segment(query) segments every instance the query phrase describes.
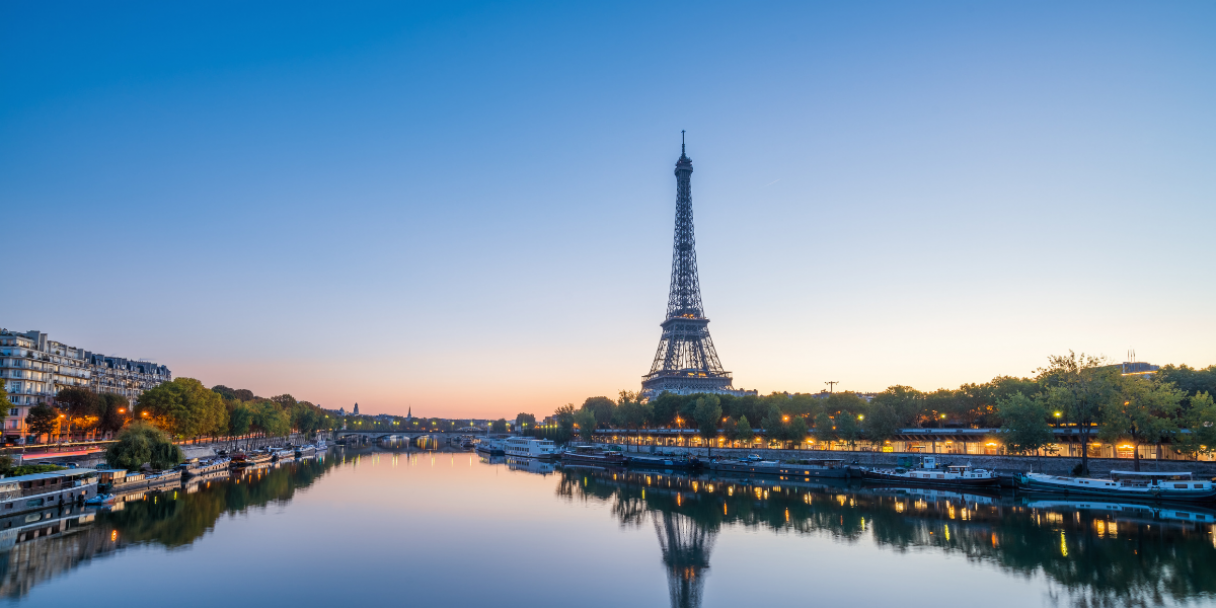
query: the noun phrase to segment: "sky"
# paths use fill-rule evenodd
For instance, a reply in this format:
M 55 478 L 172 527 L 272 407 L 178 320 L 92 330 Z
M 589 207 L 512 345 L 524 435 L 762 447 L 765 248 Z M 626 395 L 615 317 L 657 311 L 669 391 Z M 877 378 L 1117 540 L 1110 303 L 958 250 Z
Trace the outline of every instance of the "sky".
M 308 2 L 5 3 L 0 6 L 0 228 L 5 257 L 0 324 L 99 352 L 165 363 L 176 376 L 349 409 L 442 417 L 546 415 L 562 404 L 639 388 L 658 344 L 669 285 L 679 131 L 687 129 L 701 286 L 710 332 L 736 387 L 761 391 L 881 390 L 896 383 L 929 390 L 1006 375 L 1025 376 L 1068 350 L 1163 364 L 1216 365 L 1216 239 L 1216 4 L 1115 2 L 618 3 Z

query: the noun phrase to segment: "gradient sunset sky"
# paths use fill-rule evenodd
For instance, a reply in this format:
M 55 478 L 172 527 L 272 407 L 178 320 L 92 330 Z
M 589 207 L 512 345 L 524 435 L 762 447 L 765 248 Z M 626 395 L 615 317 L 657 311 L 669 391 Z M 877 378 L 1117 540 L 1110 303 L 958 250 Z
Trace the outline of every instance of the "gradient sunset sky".
M 1073 349 L 1121 360 L 1130 347 L 1146 362 L 1216 364 L 1216 4 L 1208 2 L 828 3 L 448 3 L 38 2 L 0 4 L 0 219 L 4 256 L 0 324 L 97 351 L 165 363 L 178 376 L 348 408 L 357 401 L 366 413 L 509 417 L 638 387 L 657 346 L 668 290 L 680 130 L 687 128 L 701 284 L 711 333 L 737 388 L 817 393 L 829 379 L 866 392 L 901 383 L 928 390 L 1032 372 L 1050 356 Z

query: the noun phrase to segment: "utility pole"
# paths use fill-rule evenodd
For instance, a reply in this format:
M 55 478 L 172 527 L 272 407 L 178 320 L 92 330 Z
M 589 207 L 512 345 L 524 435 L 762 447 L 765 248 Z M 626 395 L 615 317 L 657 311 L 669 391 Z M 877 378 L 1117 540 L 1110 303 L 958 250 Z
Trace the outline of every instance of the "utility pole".
M 829 393 L 833 393 L 834 385 L 839 383 L 839 381 L 829 381 L 825 382 L 829 387 Z

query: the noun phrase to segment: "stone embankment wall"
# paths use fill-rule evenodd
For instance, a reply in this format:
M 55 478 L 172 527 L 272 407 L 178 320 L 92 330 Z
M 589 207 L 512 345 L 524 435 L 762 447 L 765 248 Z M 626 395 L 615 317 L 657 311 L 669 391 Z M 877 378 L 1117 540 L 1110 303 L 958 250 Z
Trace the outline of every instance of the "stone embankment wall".
M 982 455 L 897 453 L 803 450 L 745 449 L 713 448 L 712 453 L 714 457 L 741 458 L 749 454 L 757 454 L 766 459 L 813 459 L 818 458 L 841 459 L 850 464 L 855 463 L 862 466 L 875 466 L 896 465 L 900 460 L 932 455 L 941 463 L 947 465 L 970 464 L 975 467 L 1003 471 L 1039 472 L 1069 476 L 1082 459 L 1071 457 L 996 456 Z M 1140 459 L 1141 471 L 1190 471 L 1201 477 L 1216 477 L 1216 462 Z M 1092 476 L 1105 476 L 1112 470 L 1133 470 L 1134 462 L 1129 459 L 1089 458 L 1089 468 Z M 686 453 L 707 458 L 707 448 L 659 447 L 660 452 Z M 649 452 L 650 446 L 619 445 L 626 452 Z

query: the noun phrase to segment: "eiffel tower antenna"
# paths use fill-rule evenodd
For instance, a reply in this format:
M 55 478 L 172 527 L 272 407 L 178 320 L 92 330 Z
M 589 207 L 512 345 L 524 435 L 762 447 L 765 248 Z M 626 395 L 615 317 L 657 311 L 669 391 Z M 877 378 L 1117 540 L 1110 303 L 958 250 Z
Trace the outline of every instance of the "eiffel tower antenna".
M 679 394 L 708 393 L 734 393 L 731 374 L 722 368 L 707 327 L 709 319 L 704 317 L 696 259 L 690 180 L 693 169 L 691 161 L 687 156 L 682 130 L 682 153 L 676 164 L 677 192 L 672 271 L 666 319 L 661 325 L 663 332 L 649 373 L 642 377 L 643 396 L 655 397 L 664 392 Z

